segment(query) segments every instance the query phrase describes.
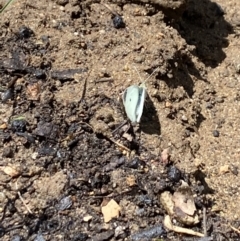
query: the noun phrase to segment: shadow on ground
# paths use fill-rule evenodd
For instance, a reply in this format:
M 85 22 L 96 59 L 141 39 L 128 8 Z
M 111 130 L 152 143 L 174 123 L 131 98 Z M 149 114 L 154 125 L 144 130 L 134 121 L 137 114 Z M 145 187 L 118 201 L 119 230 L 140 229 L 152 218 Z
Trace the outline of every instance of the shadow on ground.
M 186 41 L 190 45 L 194 45 L 195 49 L 194 53 L 206 66 L 215 67 L 224 60 L 226 56 L 223 50 L 225 48 L 228 46 L 227 36 L 232 32 L 232 28 L 230 24 L 225 20 L 224 15 L 224 11 L 221 6 L 214 2 L 207 0 L 200 1 L 194 0 L 190 0 L 187 8 L 179 22 L 172 24 L 178 30 L 180 34 Z

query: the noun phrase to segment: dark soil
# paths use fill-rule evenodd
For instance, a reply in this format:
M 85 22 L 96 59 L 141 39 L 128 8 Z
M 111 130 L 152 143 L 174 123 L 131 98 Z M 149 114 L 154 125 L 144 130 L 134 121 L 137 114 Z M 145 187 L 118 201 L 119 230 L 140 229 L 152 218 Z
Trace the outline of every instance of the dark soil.
M 16 0 L 1 14 L 0 31 L 0 85 L 1 97 L 0 147 L 1 151 L 0 168 L 0 236 L 2 241 L 39 240 L 93 241 L 108 240 L 240 240 L 239 183 L 240 153 L 238 131 L 240 127 L 239 114 L 240 66 L 239 43 L 240 29 L 240 0 L 220 0 L 216 2 L 191 0 L 168 1 L 148 0 L 131 1 L 69 0 L 39 1 L 33 2 Z M 205 233 L 207 237 L 201 238 L 171 231 L 162 224 L 168 211 L 160 201 L 160 195 L 166 191 L 173 193 L 180 187 L 182 180 L 189 184 L 200 221 L 197 225 L 189 225 L 179 222 L 177 217 L 171 216 L 174 225 Z M 125 89 L 131 85 L 140 83 L 157 68 L 156 72 L 146 83 L 148 95 L 140 125 L 133 125 L 129 122 L 123 124 L 127 119 L 123 109 L 122 96 Z M 120 215 L 106 222 L 101 208 L 112 199 L 121 207 Z

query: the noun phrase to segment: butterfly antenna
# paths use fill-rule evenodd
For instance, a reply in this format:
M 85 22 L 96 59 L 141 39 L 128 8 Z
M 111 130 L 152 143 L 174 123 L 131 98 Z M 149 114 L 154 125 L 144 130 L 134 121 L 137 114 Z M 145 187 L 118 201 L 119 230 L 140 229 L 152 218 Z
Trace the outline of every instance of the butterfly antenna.
M 152 77 L 152 76 L 159 68 L 158 66 L 148 77 L 144 82 L 145 84 L 147 80 Z
M 142 84 L 143 82 L 143 81 L 139 73 L 139 72 L 135 66 L 134 67 L 141 81 Z

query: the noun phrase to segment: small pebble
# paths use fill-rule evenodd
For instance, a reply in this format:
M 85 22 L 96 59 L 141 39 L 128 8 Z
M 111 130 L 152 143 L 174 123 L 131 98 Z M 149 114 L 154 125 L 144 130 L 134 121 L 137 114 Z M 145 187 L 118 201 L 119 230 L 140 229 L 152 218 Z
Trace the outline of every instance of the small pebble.
M 170 181 L 175 182 L 179 182 L 182 176 L 182 174 L 180 170 L 176 167 L 174 166 L 172 166 L 168 168 L 168 170 L 167 175 Z
M 45 70 L 40 69 L 36 69 L 34 73 L 34 75 L 35 75 L 37 79 L 44 79 L 46 76 L 45 72 L 43 71 Z
M 223 103 L 224 102 L 224 98 L 222 97 L 216 97 L 215 100 L 217 103 Z
M 57 208 L 59 211 L 63 211 L 71 207 L 72 205 L 72 200 L 70 196 L 68 196 L 63 198 L 62 198 L 59 203 L 58 202 Z
M 11 124 L 11 129 L 15 132 L 20 132 L 20 133 L 25 131 L 26 130 L 26 126 L 27 122 L 26 120 L 22 118 L 18 118 L 18 119 L 13 120 Z
M 22 240 L 21 236 L 17 235 L 16 235 L 10 240 L 13 241 L 21 241 Z
M 83 217 L 83 221 L 85 222 L 89 222 L 92 218 L 92 216 L 88 214 L 87 215 Z
M 9 147 L 5 147 L 3 150 L 2 156 L 8 158 L 12 158 L 13 156 L 13 150 Z
M 232 165 L 230 167 L 231 172 L 235 175 L 238 175 L 238 168 L 236 166 Z
M 43 238 L 42 234 L 38 234 L 35 238 L 34 241 L 45 241 L 44 236 Z
M 219 137 L 220 134 L 218 130 L 214 130 L 213 133 L 214 138 L 215 137 Z
M 163 237 L 165 238 L 167 233 L 164 228 L 161 224 L 151 227 L 146 228 L 148 229 L 141 230 L 136 233 L 132 234 L 131 239 L 133 241 L 151 240 L 154 238 L 159 238 Z
M 29 28 L 25 26 L 21 26 L 19 29 L 19 33 L 18 33 L 20 38 L 23 38 L 21 39 L 25 38 L 29 38 L 33 33 L 33 31 Z
M 59 5 L 64 6 L 68 3 L 69 3 L 69 0 L 58 0 L 55 2 Z
M 188 118 L 184 115 L 181 117 L 182 121 L 187 122 L 188 120 Z
M 206 103 L 206 108 L 208 109 L 212 109 L 213 107 L 213 105 L 209 102 Z
M 124 226 L 117 226 L 115 230 L 115 237 L 118 237 L 124 234 L 125 228 Z
M 124 28 L 125 26 L 125 24 L 122 17 L 119 15 L 115 15 L 112 20 L 113 22 L 114 27 L 118 29 L 120 28 Z
M 224 166 L 220 166 L 219 170 L 219 174 L 221 175 L 229 172 L 230 167 L 228 166 L 230 165 L 222 165 Z
M 3 103 L 7 101 L 8 99 L 12 99 L 14 95 L 13 89 L 11 88 L 7 89 L 6 91 L 1 94 L 1 98 Z
M 33 152 L 31 156 L 33 160 L 36 160 L 38 156 L 38 152 L 34 152 L 34 154 Z
M 128 163 L 128 167 L 133 169 L 137 169 L 140 168 L 145 167 L 146 163 L 138 158 L 139 157 L 135 157 Z

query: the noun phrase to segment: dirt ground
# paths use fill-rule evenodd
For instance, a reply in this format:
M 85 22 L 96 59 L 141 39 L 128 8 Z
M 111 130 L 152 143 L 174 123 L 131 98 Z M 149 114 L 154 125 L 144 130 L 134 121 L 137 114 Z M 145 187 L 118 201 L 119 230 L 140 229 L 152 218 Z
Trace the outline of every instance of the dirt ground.
M 240 5 L 239 0 L 188 0 L 169 1 L 148 0 L 111 0 L 107 1 L 93 0 L 20 1 L 16 0 L 0 15 L 0 89 L 1 93 L 0 146 L 1 150 L 0 169 L 0 236 L 3 241 L 37 240 L 96 241 L 107 240 L 240 240 L 240 183 L 239 179 L 240 157 L 239 117 L 240 109 Z M 140 84 L 155 71 L 146 83 L 148 96 L 145 102 L 144 111 L 139 125 L 132 125 L 127 119 L 122 102 L 122 95 L 128 86 Z M 192 199 L 196 209 L 194 213 L 199 221 L 190 223 L 182 218 L 190 208 L 182 215 L 184 202 L 180 205 L 181 215 L 174 209 L 172 214 L 163 200 L 163 194 L 170 194 L 173 201 L 183 184 L 182 179 L 191 191 L 186 201 Z M 168 214 L 174 225 L 205 234 L 206 239 L 172 230 L 165 222 Z

